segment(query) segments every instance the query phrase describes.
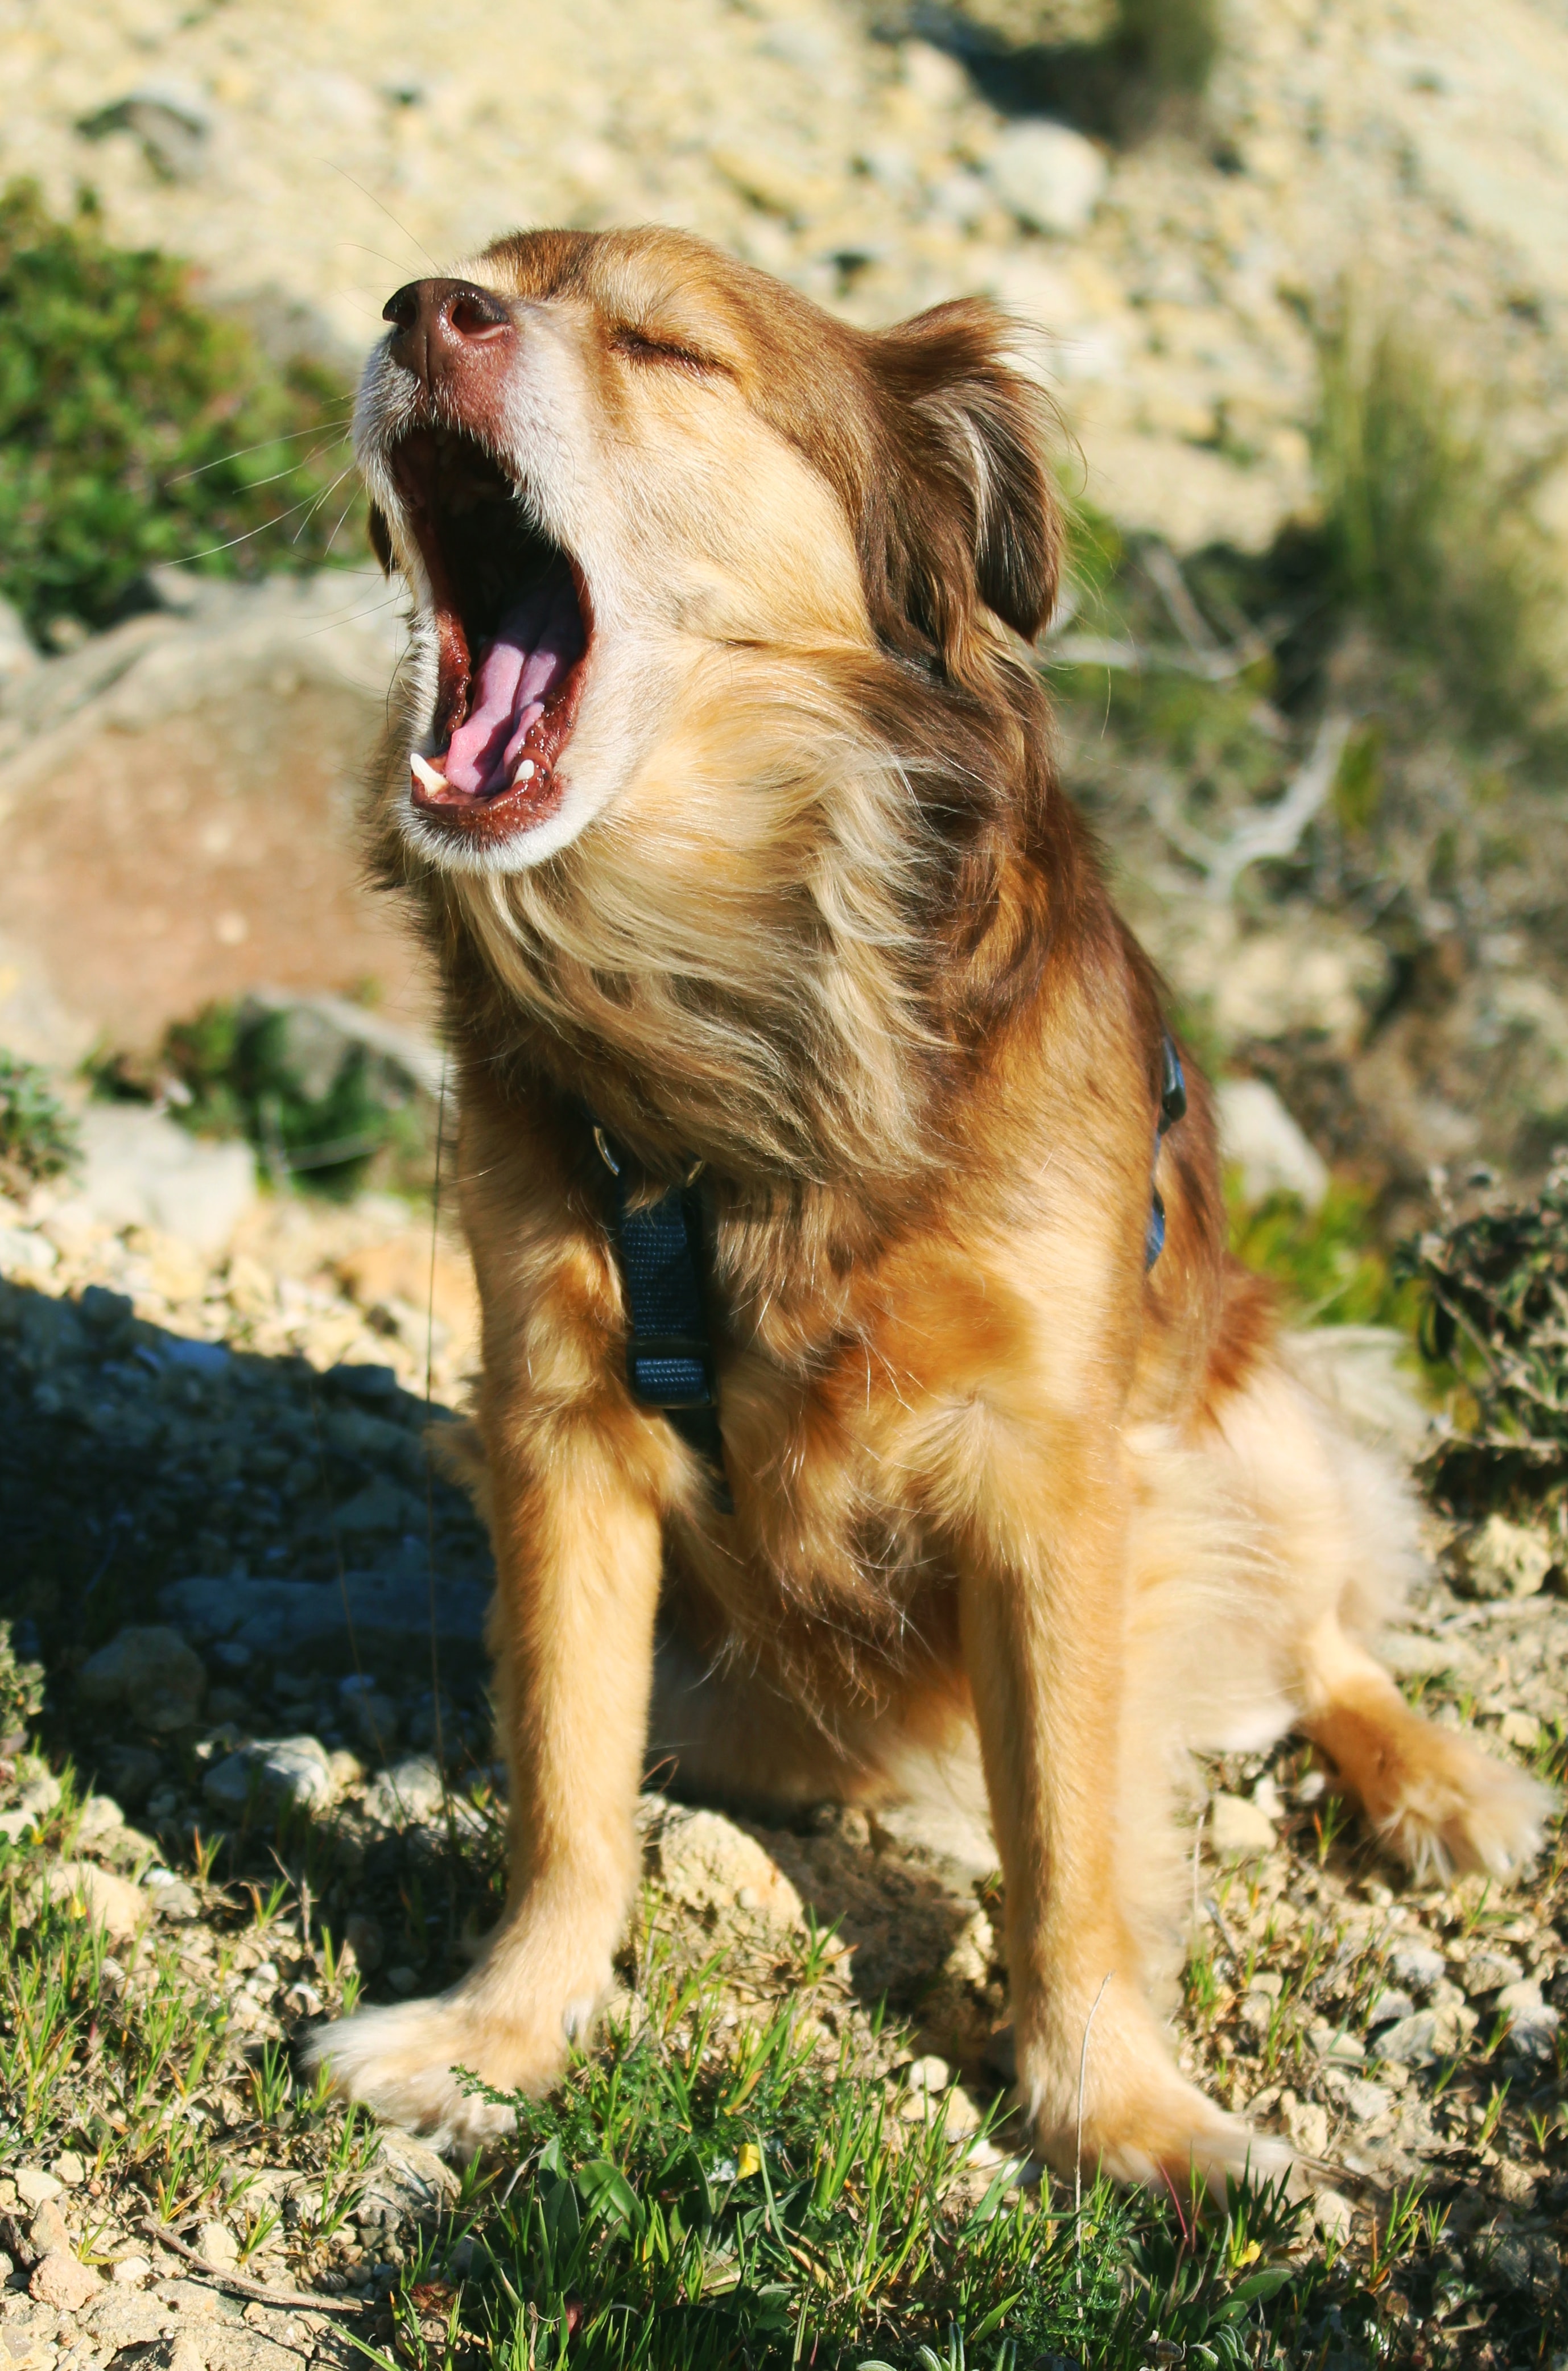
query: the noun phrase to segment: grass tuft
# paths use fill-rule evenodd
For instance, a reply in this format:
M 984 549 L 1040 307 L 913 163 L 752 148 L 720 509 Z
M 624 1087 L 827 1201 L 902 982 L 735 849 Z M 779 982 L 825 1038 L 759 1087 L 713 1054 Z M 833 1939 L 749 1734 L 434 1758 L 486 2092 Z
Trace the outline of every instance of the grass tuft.
M 78 1159 L 75 1124 L 53 1093 L 46 1072 L 0 1049 L 0 1190 L 24 1193 L 34 1185 L 67 1173 Z

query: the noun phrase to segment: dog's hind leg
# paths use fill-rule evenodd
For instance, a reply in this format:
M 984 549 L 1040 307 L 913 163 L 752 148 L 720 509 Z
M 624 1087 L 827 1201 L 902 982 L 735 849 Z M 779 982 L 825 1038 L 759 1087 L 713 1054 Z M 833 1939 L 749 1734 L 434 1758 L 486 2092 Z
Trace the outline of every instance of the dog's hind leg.
M 1264 1554 L 1254 1591 L 1274 1640 L 1272 1683 L 1292 1701 L 1294 1720 L 1326 1753 L 1389 1848 L 1418 1872 L 1482 1869 L 1501 1876 L 1528 1860 L 1539 1847 L 1551 1796 L 1521 1772 L 1493 1760 L 1463 1734 L 1437 1727 L 1411 1709 L 1371 1648 L 1377 1631 L 1394 1611 L 1415 1557 L 1413 1514 L 1407 1493 L 1391 1468 L 1356 1444 L 1283 1360 L 1270 1354 L 1214 1411 L 1227 1485 L 1260 1523 Z

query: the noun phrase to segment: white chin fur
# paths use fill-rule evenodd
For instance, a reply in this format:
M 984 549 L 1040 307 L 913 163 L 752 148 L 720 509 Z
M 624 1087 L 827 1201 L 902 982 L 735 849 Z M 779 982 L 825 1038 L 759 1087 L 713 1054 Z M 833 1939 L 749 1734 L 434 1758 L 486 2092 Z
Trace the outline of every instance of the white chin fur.
M 480 841 L 456 827 L 444 828 L 413 806 L 405 796 L 400 824 L 406 839 L 421 858 L 445 871 L 475 875 L 504 874 L 528 870 L 547 861 L 571 843 L 593 819 L 602 803 L 593 799 L 567 781 L 559 806 L 547 817 L 532 827 L 521 827 L 500 841 Z

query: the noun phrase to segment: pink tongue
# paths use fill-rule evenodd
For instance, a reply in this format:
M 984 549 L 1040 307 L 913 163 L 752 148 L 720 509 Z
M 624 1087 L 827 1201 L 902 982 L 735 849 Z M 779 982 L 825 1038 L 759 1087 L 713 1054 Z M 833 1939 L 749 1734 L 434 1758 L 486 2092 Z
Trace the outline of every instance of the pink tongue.
M 535 589 L 504 616 L 479 663 L 472 709 L 466 722 L 454 733 L 441 767 L 450 787 L 467 795 L 489 796 L 507 786 L 529 730 L 543 712 L 544 703 L 583 649 L 581 618 L 571 582 L 563 571 Z

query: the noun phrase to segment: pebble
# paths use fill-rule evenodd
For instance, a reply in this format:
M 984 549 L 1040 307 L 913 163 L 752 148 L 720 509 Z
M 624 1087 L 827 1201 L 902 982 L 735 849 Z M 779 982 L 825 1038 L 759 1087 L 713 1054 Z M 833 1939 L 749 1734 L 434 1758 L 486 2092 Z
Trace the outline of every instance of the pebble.
M 190 1726 L 199 1717 L 207 1684 L 204 1665 L 180 1633 L 170 1625 L 129 1625 L 83 1664 L 77 1675 L 77 1690 L 86 1704 L 109 1707 L 124 1706 L 140 1724 L 156 1734 L 167 1734 Z
M 29 2294 L 35 2301 L 54 2307 L 63 2312 L 79 2312 L 94 2299 L 103 2286 L 98 2275 L 64 2249 L 43 2256 L 33 2271 L 29 2284 Z
M 151 1907 L 146 1896 L 135 1885 L 92 1862 L 77 1860 L 57 1864 L 45 1871 L 44 1883 L 49 1896 L 57 1902 L 80 1903 L 83 1913 L 91 1923 L 101 1926 L 113 1941 L 133 1939 L 145 1922 Z
M 21 2168 L 13 2176 L 14 2188 L 23 2203 L 35 2207 L 60 2197 L 65 2186 L 56 2176 L 39 2168 Z
M 207 2263 L 219 2270 L 233 2270 L 238 2261 L 238 2244 L 234 2233 L 223 2222 L 213 2220 L 202 2224 L 198 2230 L 195 2240 L 196 2251 Z
M 1220 1793 L 1210 1799 L 1205 1833 L 1208 1847 L 1220 1860 L 1252 1858 L 1273 1849 L 1277 1838 L 1273 1822 L 1260 1806 L 1243 1798 Z
M 1316 2192 L 1313 2203 L 1313 2219 L 1322 2235 L 1342 2247 L 1348 2243 L 1354 2233 L 1355 2211 L 1350 2201 L 1341 2193 L 1331 2189 Z
M 81 2157 L 73 2151 L 66 2151 L 54 2159 L 52 2169 L 57 2178 L 69 2189 L 78 2186 L 86 2180 L 86 2169 Z
M 70 2237 L 63 2212 L 57 2201 L 48 2199 L 37 2208 L 28 2226 L 28 2238 L 35 2256 L 41 2257 L 70 2249 Z
M 134 2286 L 140 2284 L 151 2276 L 153 2268 L 148 2259 L 139 2255 L 132 2254 L 116 2260 L 110 2267 L 110 2277 L 112 2284 L 121 2286 Z
M 1554 1549 L 1545 1531 L 1511 1521 L 1500 1514 L 1493 1514 L 1462 1544 L 1456 1578 L 1465 1593 L 1481 1600 L 1528 1597 L 1539 1592 L 1554 1562 Z

